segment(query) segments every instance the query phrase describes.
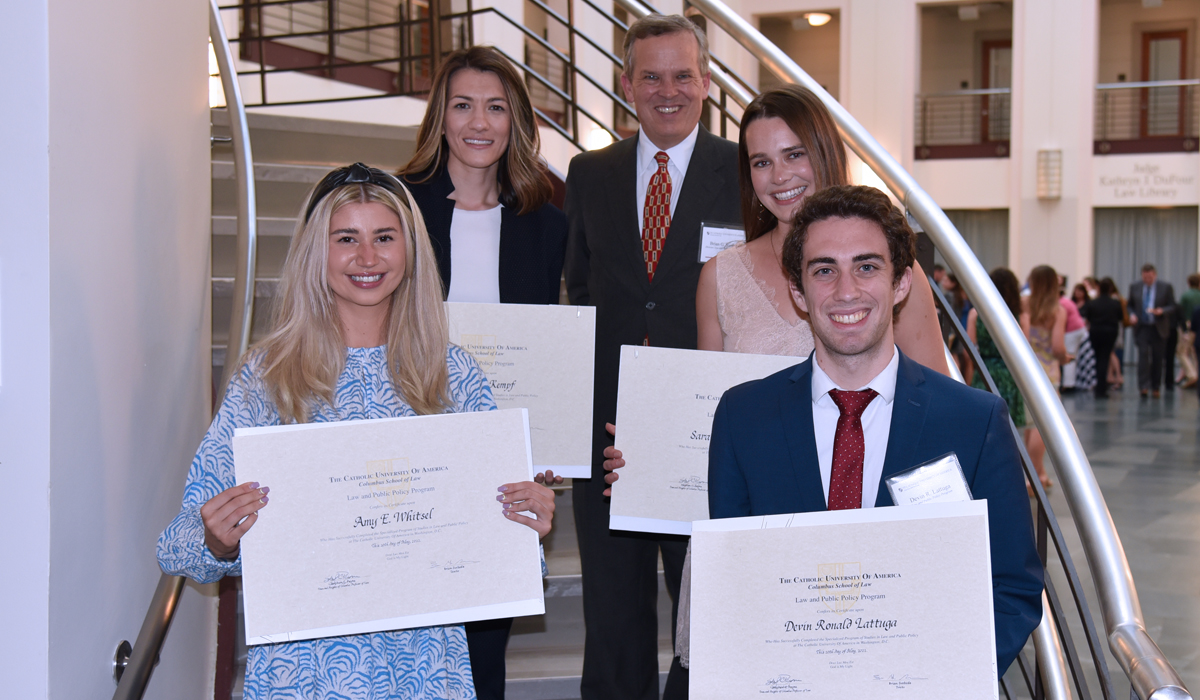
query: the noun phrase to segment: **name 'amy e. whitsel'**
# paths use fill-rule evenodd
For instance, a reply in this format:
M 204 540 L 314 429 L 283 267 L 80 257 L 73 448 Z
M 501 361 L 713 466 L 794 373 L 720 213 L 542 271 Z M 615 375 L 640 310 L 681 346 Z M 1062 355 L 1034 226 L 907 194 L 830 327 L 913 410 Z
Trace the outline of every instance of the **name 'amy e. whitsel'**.
M 359 516 L 355 518 L 353 527 L 374 529 L 378 526 L 385 526 L 395 524 L 431 520 L 435 509 L 431 507 L 428 511 L 420 511 L 412 509 L 406 511 L 386 512 L 372 518 Z

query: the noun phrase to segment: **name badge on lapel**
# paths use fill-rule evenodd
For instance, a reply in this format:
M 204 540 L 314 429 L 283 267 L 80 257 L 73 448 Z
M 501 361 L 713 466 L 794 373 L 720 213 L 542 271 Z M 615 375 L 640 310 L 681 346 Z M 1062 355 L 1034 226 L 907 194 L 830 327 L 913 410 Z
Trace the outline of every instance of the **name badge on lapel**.
M 959 461 L 955 453 L 951 452 L 894 475 L 886 480 L 887 486 L 893 501 L 896 505 L 914 505 L 939 502 L 955 502 L 972 500 L 972 496 Z
M 722 251 L 738 243 L 745 242 L 745 228 L 738 224 L 701 221 L 702 235 L 698 262 L 704 263 Z

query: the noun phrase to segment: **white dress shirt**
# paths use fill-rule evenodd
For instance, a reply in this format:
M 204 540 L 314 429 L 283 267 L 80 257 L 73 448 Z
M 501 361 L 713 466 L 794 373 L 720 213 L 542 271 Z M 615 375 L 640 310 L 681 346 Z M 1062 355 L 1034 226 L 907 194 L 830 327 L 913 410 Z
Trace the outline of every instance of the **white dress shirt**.
M 864 458 L 861 508 L 874 508 L 885 459 L 896 388 L 899 354 L 893 345 L 893 355 L 888 365 L 866 385 L 848 390 L 873 389 L 878 393 L 861 415 L 864 436 Z M 840 411 L 829 394 L 830 389 L 847 389 L 838 385 L 821 369 L 814 352 L 812 375 L 813 425 L 822 484 L 827 504 L 830 485 L 835 435 Z
M 697 124 L 689 135 L 677 145 L 665 151 L 669 158 L 667 167 L 672 187 L 670 203 L 670 212 L 673 219 L 675 213 L 687 169 L 698 137 L 699 125 Z M 659 167 L 655 157 L 661 149 L 653 144 L 639 127 L 637 155 L 637 192 L 640 193 L 636 203 L 639 234 L 639 239 L 642 233 L 645 198 L 651 179 Z
M 502 204 L 491 209 L 479 211 L 454 209 L 451 221 L 450 239 L 451 245 L 451 281 L 446 300 L 455 302 L 500 303 L 499 272 L 501 214 Z

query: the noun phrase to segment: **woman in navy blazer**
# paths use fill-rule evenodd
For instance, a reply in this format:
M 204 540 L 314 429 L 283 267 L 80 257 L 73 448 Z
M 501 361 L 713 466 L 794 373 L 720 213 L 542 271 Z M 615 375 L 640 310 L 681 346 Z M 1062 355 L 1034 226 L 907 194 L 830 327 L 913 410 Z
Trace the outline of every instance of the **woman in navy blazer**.
M 451 301 L 558 304 L 568 224 L 564 213 L 549 202 L 554 190 L 539 154 L 540 142 L 534 112 L 524 83 L 510 62 L 493 47 L 477 46 L 450 53 L 434 78 L 413 158 L 400 172 L 424 218 L 440 272 L 444 297 Z M 480 700 L 503 699 L 505 687 L 505 650 L 512 622 L 512 618 L 466 623 L 469 652 L 476 691 Z M 563 482 L 546 471 L 546 483 Z
M 531 102 L 524 84 L 510 62 L 492 47 L 476 46 L 450 54 L 435 77 L 413 157 L 400 173 L 422 212 L 438 262 L 445 295 L 452 301 L 497 301 L 503 303 L 558 304 L 567 230 L 565 214 L 550 202 L 553 190 L 545 165 L 539 156 L 540 140 Z

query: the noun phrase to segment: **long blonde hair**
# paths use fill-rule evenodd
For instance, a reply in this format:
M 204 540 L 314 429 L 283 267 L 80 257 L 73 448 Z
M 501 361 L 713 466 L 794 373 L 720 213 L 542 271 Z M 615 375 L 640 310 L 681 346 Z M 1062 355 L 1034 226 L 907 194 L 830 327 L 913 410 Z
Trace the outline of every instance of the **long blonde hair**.
M 373 183 L 344 184 L 330 191 L 312 206 L 312 199 L 324 183 L 319 183 L 309 194 L 301 211 L 312 213 L 298 222 L 283 270 L 274 311 L 273 331 L 246 354 L 261 357 L 262 375 L 283 422 L 307 422 L 323 403 L 332 407 L 337 381 L 345 365 L 346 349 L 337 304 L 327 279 L 330 222 L 334 213 L 345 205 L 356 203 L 380 203 L 396 213 L 404 230 L 406 256 L 404 276 L 391 298 L 386 330 L 388 369 L 395 392 L 419 414 L 441 413 L 450 405 L 446 359 L 448 331 L 436 263 L 421 213 L 387 188 Z M 398 183 L 395 188 L 410 196 Z
M 1029 278 L 1030 293 L 1028 307 L 1031 325 L 1042 326 L 1053 325 L 1059 302 L 1059 290 L 1058 275 L 1054 268 L 1046 265 L 1042 265 L 1034 268 L 1031 272 Z
M 508 147 L 499 162 L 498 175 L 501 202 L 519 215 L 531 213 L 549 202 L 554 194 L 546 166 L 540 157 L 540 135 L 534 110 L 525 84 L 511 62 L 498 50 L 489 46 L 474 46 L 456 51 L 447 56 L 433 80 L 427 102 L 427 109 L 418 133 L 416 151 L 399 174 L 411 182 L 420 183 L 428 181 L 445 169 L 449 154 L 444 128 L 450 80 L 459 70 L 470 69 L 493 73 L 501 82 L 510 110 L 510 129 Z

